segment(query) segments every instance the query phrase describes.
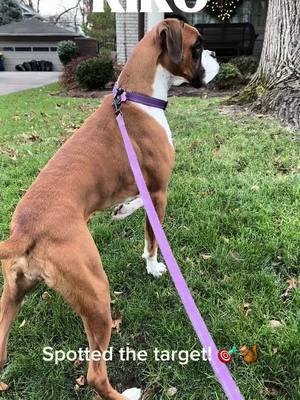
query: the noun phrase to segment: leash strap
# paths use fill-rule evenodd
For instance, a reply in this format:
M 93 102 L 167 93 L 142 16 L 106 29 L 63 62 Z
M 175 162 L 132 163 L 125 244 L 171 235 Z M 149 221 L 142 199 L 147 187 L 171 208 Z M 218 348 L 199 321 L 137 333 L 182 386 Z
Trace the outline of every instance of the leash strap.
M 220 361 L 218 357 L 218 350 L 200 313 L 192 296 L 174 256 L 164 231 L 158 217 L 150 195 L 145 182 L 137 157 L 126 128 L 125 122 L 122 114 L 119 109 L 116 119 L 122 136 L 129 161 L 134 177 L 148 217 L 162 254 L 167 265 L 170 274 L 187 314 L 200 341 L 203 347 L 207 351 L 211 348 L 211 358 L 210 363 L 218 380 L 229 400 L 243 400 L 244 398 L 238 388 L 227 366 Z

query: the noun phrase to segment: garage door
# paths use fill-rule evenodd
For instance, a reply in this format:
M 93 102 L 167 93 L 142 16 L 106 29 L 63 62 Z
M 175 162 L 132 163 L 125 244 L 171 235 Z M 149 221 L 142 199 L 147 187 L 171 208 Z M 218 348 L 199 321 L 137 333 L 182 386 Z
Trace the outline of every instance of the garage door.
M 22 43 L 22 45 L 19 43 L 0 43 L 0 52 L 2 52 L 4 56 L 4 62 L 6 71 L 14 71 L 17 64 L 21 64 L 24 62 L 28 62 L 34 60 L 39 61 L 43 60 L 53 62 L 53 71 L 62 71 L 63 67 L 59 59 L 57 52 L 57 43 L 41 43 L 43 44 L 35 43 Z

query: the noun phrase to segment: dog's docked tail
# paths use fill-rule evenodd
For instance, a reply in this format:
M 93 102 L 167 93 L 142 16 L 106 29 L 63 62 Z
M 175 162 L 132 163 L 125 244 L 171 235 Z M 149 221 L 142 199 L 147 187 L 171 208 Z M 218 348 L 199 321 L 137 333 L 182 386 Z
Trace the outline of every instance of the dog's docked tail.
M 6 241 L 2 242 L 0 242 L 0 260 L 3 259 L 8 259 L 23 256 L 29 248 L 31 244 L 30 240 L 24 236 L 22 237 L 16 238 L 12 237 Z

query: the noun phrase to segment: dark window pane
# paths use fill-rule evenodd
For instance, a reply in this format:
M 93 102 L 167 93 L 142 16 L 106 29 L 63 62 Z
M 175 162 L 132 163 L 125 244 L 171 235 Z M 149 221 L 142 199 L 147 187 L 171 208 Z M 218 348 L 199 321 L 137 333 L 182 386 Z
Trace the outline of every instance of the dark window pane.
M 49 48 L 47 47 L 33 47 L 33 51 L 36 52 L 49 52 Z
M 52 47 L 50 48 L 51 52 L 56 52 L 57 51 L 57 47 Z
M 31 52 L 32 50 L 32 48 L 30 47 L 17 47 L 16 46 L 15 51 L 20 52 Z
M 0 51 L 14 51 L 14 48 L 12 47 L 2 47 L 4 48 L 0 48 Z

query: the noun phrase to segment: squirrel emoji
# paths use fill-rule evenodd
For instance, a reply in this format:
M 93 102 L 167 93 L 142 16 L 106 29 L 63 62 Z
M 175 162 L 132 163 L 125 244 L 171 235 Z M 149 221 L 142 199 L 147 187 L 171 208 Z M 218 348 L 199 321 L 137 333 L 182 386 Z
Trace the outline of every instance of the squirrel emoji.
M 251 349 L 248 349 L 246 345 L 241 346 L 239 349 L 239 351 L 244 361 L 248 364 L 250 364 L 256 362 L 258 359 L 258 351 L 257 344 L 254 344 Z

